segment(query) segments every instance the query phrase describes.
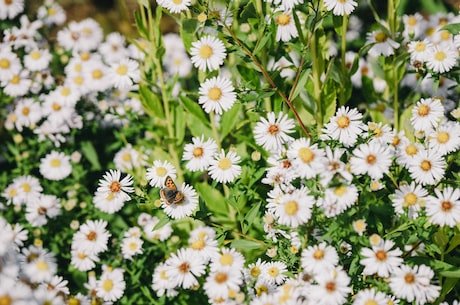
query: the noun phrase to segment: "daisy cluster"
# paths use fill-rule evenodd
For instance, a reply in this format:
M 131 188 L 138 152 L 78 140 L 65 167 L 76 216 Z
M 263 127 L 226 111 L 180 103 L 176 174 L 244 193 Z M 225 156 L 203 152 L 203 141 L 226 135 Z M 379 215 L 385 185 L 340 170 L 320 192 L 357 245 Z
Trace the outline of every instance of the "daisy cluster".
M 353 0 L 275 0 L 225 4 L 174 0 L 157 1 L 156 18 L 167 12 L 181 24 L 180 34 L 161 34 L 145 14 L 153 12 L 144 0 L 136 21 L 142 38 L 129 41 L 117 32 L 105 35 L 101 26 L 92 18 L 68 22 L 62 6 L 51 0 L 45 0 L 32 20 L 24 11 L 24 0 L 0 1 L 1 42 L 0 47 L 1 139 L 6 133 L 6 144 L 0 143 L 0 168 L 0 304 L 142 304 L 201 303 L 234 305 L 303 304 L 336 305 L 438 304 L 458 305 L 458 269 L 460 213 L 460 189 L 458 185 L 460 138 L 459 112 L 456 108 L 460 35 L 444 30 L 445 25 L 459 23 L 459 16 L 450 13 L 402 15 L 400 33 L 391 33 L 391 24 L 381 20 L 365 34 L 362 20 L 353 15 L 359 4 Z M 337 70 L 319 75 L 297 74 L 297 69 L 314 70 L 314 65 L 305 67 L 305 56 L 303 24 L 314 24 L 313 12 L 348 21 L 343 37 L 331 33 L 315 42 L 327 41 L 319 61 L 342 56 L 342 67 L 356 94 L 370 93 L 373 104 L 352 101 L 345 106 L 325 105 L 333 110 L 312 136 L 304 134 L 291 112 L 309 115 L 313 84 L 307 81 L 318 76 L 320 90 L 331 91 L 330 76 L 340 78 Z M 405 72 L 397 86 L 409 90 L 401 128 L 393 128 L 395 109 L 388 108 L 393 84 L 387 82 L 390 68 L 381 66 L 397 56 Z M 365 44 L 365 52 L 339 50 L 339 40 Z M 289 108 L 279 103 L 290 85 Z M 384 112 L 376 121 L 373 110 Z M 257 20 L 254 11 L 265 15 Z

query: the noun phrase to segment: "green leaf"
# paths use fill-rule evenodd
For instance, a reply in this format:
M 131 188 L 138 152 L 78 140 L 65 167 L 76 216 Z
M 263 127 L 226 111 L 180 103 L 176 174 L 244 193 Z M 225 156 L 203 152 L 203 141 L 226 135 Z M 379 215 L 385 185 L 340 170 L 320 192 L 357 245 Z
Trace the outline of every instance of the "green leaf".
M 443 30 L 449 31 L 452 35 L 456 35 L 460 33 L 460 23 L 451 23 L 453 24 L 449 24 L 442 27 L 442 31 Z
M 449 253 L 450 252 L 456 248 L 456 247 L 460 245 L 460 234 L 456 233 L 451 239 L 449 243 L 449 247 L 448 248 L 445 252 L 445 254 Z
M 246 234 L 248 230 L 251 226 L 253 224 L 254 220 L 258 219 L 259 210 L 261 205 L 261 202 L 259 202 L 251 208 L 246 214 L 244 218 L 244 222 L 246 225 L 247 226 L 243 227 L 242 233 L 245 234 Z
M 181 96 L 180 98 L 187 111 L 193 115 L 197 118 L 202 121 L 207 121 L 207 118 L 202 108 L 198 103 L 191 99 L 185 96 Z
M 147 38 L 148 36 L 148 32 L 146 27 L 143 22 L 141 17 L 138 11 L 135 11 L 134 13 L 135 23 L 139 33 L 142 37 Z
M 442 251 L 446 246 L 449 241 L 448 237 L 441 227 L 437 232 L 433 234 L 433 240 L 435 244 L 439 246 Z
M 305 86 L 308 79 L 311 73 L 311 69 L 304 69 L 300 74 L 299 78 L 294 91 L 290 97 L 289 98 L 291 101 L 295 99 L 300 93 L 303 90 L 305 90 Z
M 255 18 L 258 16 L 256 10 L 252 1 L 249 1 L 244 7 L 241 12 L 240 15 L 240 22 L 245 22 L 250 18 Z
M 262 248 L 262 245 L 259 243 L 255 241 L 249 240 L 240 239 L 236 240 L 233 240 L 231 244 L 231 247 L 236 249 L 247 250 L 258 249 Z
M 244 65 L 239 65 L 238 64 L 237 69 L 241 77 L 245 82 L 246 80 L 245 86 L 249 88 L 256 89 L 260 88 L 260 79 L 259 75 L 255 70 Z
M 326 83 L 321 93 L 321 102 L 323 105 L 322 109 L 323 109 L 322 117 L 322 121 L 324 122 L 328 122 L 330 118 L 331 117 L 335 114 L 336 110 L 336 106 L 337 102 L 336 98 L 337 90 L 336 92 L 335 87 L 333 84 L 332 80 L 331 80 Z
M 254 55 L 256 56 L 264 49 L 267 44 L 270 45 L 271 43 L 271 39 L 272 39 L 271 35 L 266 35 L 268 34 L 264 35 L 263 35 L 261 39 L 259 40 L 257 45 L 253 52 Z
M 195 35 L 198 25 L 198 20 L 196 19 L 184 19 L 180 28 L 180 35 L 183 41 L 186 50 L 189 50 L 191 47 L 193 42 L 196 40 Z
M 98 159 L 98 155 L 95 149 L 93 144 L 89 141 L 83 141 L 81 144 L 81 148 L 83 156 L 90 162 L 91 166 L 91 170 L 98 171 L 96 170 L 101 170 L 101 168 L 102 168 Z
M 153 117 L 164 118 L 163 107 L 159 98 L 148 86 L 144 85 L 139 85 L 139 94 L 140 100 L 146 113 L 151 117 Z
M 168 219 L 170 218 L 166 216 L 162 218 L 161 218 L 157 224 L 153 227 L 152 231 L 158 230 L 165 226 L 167 224 L 172 220 Z
M 456 269 L 458 270 L 451 270 L 441 271 L 440 274 L 441 275 L 448 278 L 460 278 L 460 269 Z
M 216 189 L 206 183 L 200 183 L 194 185 L 197 190 L 199 194 L 203 199 L 206 204 L 207 209 L 217 214 L 224 215 L 228 215 L 229 210 L 224 196 Z
M 221 139 L 223 139 L 232 131 L 234 127 L 238 122 L 239 121 L 237 118 L 240 112 L 241 108 L 242 107 L 240 103 L 235 103 L 228 111 L 224 112 L 221 118 L 221 123 L 220 127 Z
M 179 107 L 176 107 L 175 112 L 174 126 L 175 130 L 175 135 L 177 142 L 179 145 L 183 142 L 185 135 L 186 117 L 185 113 L 183 109 Z
M 212 129 L 208 126 L 207 121 L 203 121 L 194 116 L 189 116 L 187 120 L 187 125 L 191 132 L 193 136 L 197 137 L 201 137 L 203 134 L 205 137 L 212 138 L 213 136 Z

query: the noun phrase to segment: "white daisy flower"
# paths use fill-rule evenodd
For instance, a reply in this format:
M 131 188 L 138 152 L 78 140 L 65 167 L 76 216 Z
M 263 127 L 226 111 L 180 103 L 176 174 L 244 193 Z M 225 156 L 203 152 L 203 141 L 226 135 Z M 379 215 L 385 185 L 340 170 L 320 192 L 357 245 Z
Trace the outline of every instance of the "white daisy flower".
M 165 262 L 166 266 L 166 270 L 165 274 L 170 280 L 174 287 L 188 289 L 198 285 L 197 277 L 205 274 L 205 270 L 206 266 L 202 260 L 200 256 L 194 254 L 193 250 L 184 248 L 180 248 L 176 253 L 171 253 L 171 255 Z
M 152 282 L 151 287 L 154 292 L 160 297 L 166 294 L 169 297 L 174 297 L 179 293 L 175 289 L 174 281 L 166 273 L 168 269 L 168 265 L 164 263 L 159 263 L 155 268 L 152 277 Z
M 372 249 L 368 248 L 361 248 L 361 257 L 360 264 L 364 266 L 363 274 L 368 275 L 372 275 L 376 274 L 381 277 L 387 277 L 404 261 L 401 257 L 402 251 L 398 248 L 391 250 L 395 244 L 392 240 L 384 240 L 380 243 L 372 246 Z
M 442 226 L 454 227 L 460 223 L 460 189 L 448 186 L 441 191 L 438 189 L 434 189 L 436 196 L 429 196 L 426 203 L 426 215 L 430 217 L 430 221 L 435 224 Z
M 347 168 L 346 164 L 340 159 L 345 155 L 345 150 L 341 148 L 335 148 L 334 150 L 329 146 L 325 146 L 325 156 L 324 160 L 323 169 L 320 173 L 321 181 L 322 185 L 326 186 L 330 183 L 333 178 L 338 176 L 348 182 L 351 182 L 353 177 Z
M 165 241 L 170 237 L 173 232 L 173 228 L 172 227 L 171 222 L 169 222 L 160 228 L 156 229 L 155 228 L 157 224 L 158 224 L 160 220 L 159 218 L 154 216 L 155 217 L 152 217 L 144 224 L 142 226 L 145 238 L 152 241 L 156 240 L 161 241 Z
M 107 77 L 111 82 L 114 87 L 120 90 L 129 90 L 133 89 L 134 85 L 140 80 L 140 75 L 139 64 L 138 62 L 128 58 L 122 58 L 119 62 L 115 62 L 111 64 L 107 73 Z
M 445 155 L 457 151 L 460 147 L 460 123 L 451 121 L 447 121 L 441 123 L 435 130 L 427 135 L 429 149 L 438 151 L 441 155 Z
M 128 145 L 124 147 L 116 153 L 114 157 L 114 161 L 115 167 L 121 169 L 119 170 L 125 173 L 141 166 L 142 162 L 142 157 L 140 153 L 135 149 L 133 148 L 131 144 L 128 144 Z
M 199 137 L 192 137 L 192 143 L 189 143 L 184 146 L 184 150 L 182 160 L 188 161 L 186 168 L 191 171 L 202 171 L 207 169 L 210 164 L 210 162 L 217 151 L 217 143 L 213 139 L 209 138 L 204 142 L 204 136 Z
M 414 39 L 418 39 L 424 31 L 426 26 L 426 22 L 424 18 L 424 16 L 417 12 L 415 14 L 407 15 L 403 15 L 402 18 L 404 25 L 403 36 L 407 39 L 413 38 Z
M 150 168 L 148 168 L 146 173 L 146 177 L 149 182 L 150 186 L 155 187 L 160 187 L 160 188 L 164 187 L 165 181 L 168 176 L 174 180 L 176 177 L 176 170 L 171 163 L 167 161 L 155 160 Z
M 38 200 L 28 203 L 26 209 L 26 219 L 32 226 L 36 227 L 45 225 L 48 221 L 48 219 L 52 219 L 61 214 L 61 205 L 60 201 L 57 197 L 53 195 L 49 195 L 41 194 Z
M 8 1 L 1 1 L 0 4 L 0 19 L 2 20 L 15 18 L 17 15 L 24 11 L 24 0 L 10 0 Z
M 418 101 L 412 111 L 411 123 L 416 131 L 421 131 L 428 132 L 437 127 L 440 121 L 444 116 L 444 108 L 439 99 L 435 98 L 429 98 L 425 99 L 423 98 L 419 101 Z
M 408 51 L 410 54 L 411 61 L 412 63 L 416 61 L 421 62 L 426 62 L 428 58 L 429 52 L 432 47 L 432 42 L 428 39 L 426 38 L 422 40 L 411 41 L 408 45 Z
M 394 54 L 395 49 L 399 48 L 400 44 L 391 39 L 383 30 L 378 30 L 367 33 L 367 37 L 366 44 L 373 44 L 373 45 L 368 52 L 371 56 L 376 57 L 380 55 L 389 56 Z
M 286 154 L 288 158 L 292 160 L 292 165 L 300 177 L 307 179 L 313 178 L 322 171 L 324 170 L 325 158 L 325 151 L 318 147 L 317 143 L 311 144 L 310 138 L 299 138 L 290 144 Z
M 66 28 L 60 30 L 57 34 L 57 41 L 60 46 L 67 50 L 80 51 L 89 52 L 87 51 L 95 50 L 101 43 L 103 39 L 103 30 L 99 24 L 99 23 L 89 17 L 78 22 L 72 21 L 68 24 Z
M 43 177 L 49 180 L 59 181 L 64 179 L 70 175 L 72 171 L 72 166 L 70 163 L 70 157 L 65 155 L 63 152 L 52 151 L 52 152 L 48 154 L 40 160 L 40 165 L 39 170 Z
M 232 107 L 236 100 L 236 93 L 234 92 L 234 88 L 231 81 L 229 79 L 222 77 L 214 77 L 207 80 L 200 85 L 199 93 L 200 95 L 199 99 L 199 103 L 207 113 L 213 112 L 219 115 L 228 110 Z
M 277 25 L 276 40 L 277 41 L 287 42 L 294 38 L 298 37 L 298 33 L 293 16 L 291 11 L 286 10 L 275 14 L 274 18 Z
M 96 295 L 106 301 L 114 302 L 120 299 L 123 295 L 126 287 L 126 283 L 123 277 L 124 270 L 120 268 L 113 269 L 105 265 L 102 266 L 103 271 L 101 276 L 97 283 L 96 291 Z
M 219 248 L 217 240 L 207 237 L 200 237 L 202 238 L 196 237 L 194 238 L 190 237 L 188 241 L 189 245 L 190 248 L 195 251 L 196 254 L 201 256 L 204 261 L 208 262 L 212 259 L 219 255 Z
M 104 62 L 108 64 L 118 62 L 124 58 L 129 57 L 129 50 L 125 47 L 126 43 L 126 38 L 121 34 L 117 32 L 112 32 L 105 37 L 105 41 L 102 42 L 98 48 L 98 54 L 104 54 Z M 97 59 L 100 60 L 100 58 Z
M 31 87 L 32 81 L 30 78 L 30 72 L 24 70 L 14 75 L 9 80 L 0 82 L 4 92 L 5 93 L 10 96 L 19 97 L 26 95 L 29 91 Z
M 280 150 L 284 144 L 289 143 L 294 139 L 290 136 L 286 134 L 293 133 L 295 126 L 294 120 L 288 117 L 288 115 L 280 111 L 276 117 L 275 112 L 271 112 L 267 114 L 267 118 L 261 117 L 259 121 L 254 128 L 254 137 L 257 144 L 261 146 L 265 149 L 271 152 L 275 152 Z
M 123 207 L 125 202 L 130 200 L 132 198 L 127 194 L 134 192 L 132 176 L 128 174 L 121 180 L 121 170 L 110 170 L 103 175 L 103 179 L 99 180 L 99 185 L 93 199 L 95 206 L 102 211 L 112 214 L 118 211 Z
M 345 304 L 347 297 L 352 290 L 349 286 L 350 280 L 346 272 L 339 268 L 335 268 L 330 270 L 326 270 L 319 274 L 315 275 L 316 284 L 312 285 L 307 288 L 309 292 L 308 295 L 310 300 L 312 304 L 323 305 L 338 305 Z
M 287 265 L 283 262 L 279 261 L 272 261 L 265 264 L 264 264 L 262 270 L 261 268 L 260 280 L 261 280 L 269 284 L 273 284 L 280 285 L 287 279 L 287 275 L 286 274 L 288 271 Z
M 353 146 L 356 142 L 359 136 L 365 128 L 365 125 L 361 122 L 362 114 L 358 112 L 355 108 L 350 109 L 344 106 L 341 106 L 336 113 L 325 126 L 323 130 L 324 137 L 327 139 L 337 140 L 345 146 L 349 147 Z
M 66 20 L 66 13 L 62 6 L 59 4 L 53 1 L 45 1 L 44 5 L 40 6 L 37 10 L 37 19 L 41 20 L 45 23 L 44 24 L 49 26 L 52 25 L 62 25 Z
M 230 292 L 236 292 L 240 290 L 240 286 L 243 282 L 241 271 L 237 269 L 221 269 L 219 270 L 211 271 L 205 281 L 203 288 L 207 296 L 211 299 L 228 299 Z
M 333 15 L 339 16 L 350 15 L 358 5 L 356 1 L 352 0 L 325 0 L 324 3 L 325 6 L 328 11 L 333 11 Z
M 427 55 L 426 60 L 426 64 L 429 69 L 436 73 L 444 73 L 449 71 L 456 65 L 458 56 L 458 51 L 448 47 L 433 46 L 435 47 L 430 48 Z
M 39 251 L 35 254 L 33 248 L 27 248 L 23 248 L 23 254 L 25 261 L 23 266 L 23 270 L 25 274 L 29 279 L 32 283 L 38 283 L 46 281 L 50 281 L 57 271 L 57 266 L 56 259 L 53 253 L 39 247 Z
M 279 224 L 289 226 L 293 228 L 297 228 L 300 225 L 307 223 L 310 218 L 312 213 L 311 210 L 314 204 L 314 198 L 308 194 L 306 188 L 302 187 L 301 189 L 297 189 L 290 193 L 284 194 L 279 201 L 279 202 L 274 208 L 274 213 L 276 217 Z
M 380 179 L 389 172 L 389 169 L 392 163 L 392 159 L 393 155 L 391 151 L 388 146 L 383 145 L 377 142 L 372 142 L 368 144 L 360 144 L 357 148 L 353 150 L 353 156 L 350 158 L 351 172 L 356 175 L 365 174 L 369 175 L 371 178 L 376 180 Z
M 25 127 L 33 129 L 36 125 L 42 118 L 42 113 L 40 105 L 38 102 L 31 98 L 21 98 L 17 103 L 14 112 L 15 118 L 15 125 L 17 130 L 21 132 L 23 129 Z
M 27 204 L 32 203 L 38 199 L 43 189 L 38 179 L 32 176 L 21 176 L 14 179 L 13 183 L 17 192 L 17 202 L 23 204 Z
M 28 70 L 33 71 L 39 71 L 44 70 L 48 68 L 52 58 L 51 54 L 48 49 L 34 49 L 30 51 L 24 56 L 24 65 Z
M 208 168 L 211 178 L 221 183 L 226 183 L 231 182 L 235 179 L 240 175 L 242 170 L 240 165 L 237 164 L 240 162 L 240 158 L 234 151 L 230 151 L 226 154 L 222 148 L 221 153 L 216 154 L 213 160 L 211 160 L 209 168 Z
M 390 304 L 389 299 L 389 298 L 385 293 L 375 290 L 375 288 L 369 288 L 371 289 L 366 289 L 358 291 L 354 297 L 354 299 L 352 305 L 367 305 L 371 304 L 376 305 L 386 305 Z
M 324 273 L 329 270 L 333 270 L 337 266 L 339 257 L 335 248 L 326 244 L 326 242 L 322 242 L 317 245 L 309 246 L 302 251 L 301 258 L 301 265 L 304 270 L 305 271 L 315 275 Z
M 183 194 L 183 199 L 178 202 L 169 204 L 163 201 L 162 207 L 163 207 L 165 213 L 170 217 L 174 219 L 180 219 L 191 215 L 195 210 L 198 205 L 198 196 L 196 192 L 193 187 L 187 184 L 183 183 L 181 188 L 177 190 Z
M 221 248 L 221 252 L 215 257 L 211 260 L 210 267 L 211 271 L 232 269 L 239 270 L 243 270 L 244 266 L 245 260 L 244 256 L 239 252 L 233 248 Z
M 431 303 L 439 296 L 441 287 L 430 284 L 430 282 L 434 276 L 433 270 L 429 267 L 425 265 L 417 265 L 413 267 L 406 265 L 402 265 L 393 271 L 391 276 L 389 286 L 396 297 L 404 299 L 411 303 L 415 301 L 415 305 L 421 305 Z
M 70 264 L 76 269 L 80 271 L 85 272 L 94 269 L 96 266 L 96 262 L 100 261 L 99 260 L 99 257 L 94 253 L 90 253 L 89 251 L 81 249 L 76 248 L 80 247 L 77 243 L 75 247 L 72 243 L 71 256 L 71 260 Z
M 176 14 L 189 9 L 189 5 L 190 6 L 192 1 L 190 0 L 160 0 L 162 1 L 158 1 L 158 4 L 163 7 L 167 9 L 170 13 Z
M 326 188 L 324 198 L 320 198 L 317 204 L 324 212 L 326 217 L 334 217 L 342 213 L 350 207 L 357 202 L 359 194 L 358 190 L 356 186 L 352 184 L 343 184 L 338 186 Z
M 396 213 L 400 213 L 401 214 L 407 212 L 408 217 L 412 219 L 417 217 L 418 213 L 425 204 L 427 199 L 428 191 L 421 186 L 416 184 L 413 180 L 410 185 L 404 184 L 400 185 L 399 189 L 397 189 L 392 197 L 392 203 Z
M 122 256 L 124 259 L 133 260 L 133 256 L 144 253 L 143 252 L 143 247 L 142 249 L 143 242 L 141 238 L 134 236 L 124 237 L 121 243 L 121 250 Z
M 82 250 L 89 254 L 97 254 L 108 249 L 108 240 L 111 234 L 106 228 L 108 223 L 103 220 L 89 220 L 80 226 L 79 230 L 74 234 L 72 242 L 72 248 L 75 249 Z
M 215 37 L 211 36 L 205 36 L 199 40 L 192 43 L 192 47 L 190 53 L 192 56 L 191 60 L 195 67 L 203 71 L 209 70 L 210 71 L 217 70 L 223 63 L 226 56 L 226 50 L 224 45 L 222 41 Z
M 432 185 L 436 184 L 439 180 L 443 178 L 446 168 L 446 162 L 442 155 L 438 152 L 433 150 L 422 150 L 416 155 L 414 157 L 408 167 L 411 177 L 418 183 L 425 185 Z
M 396 150 L 396 160 L 398 164 L 404 167 L 408 168 L 409 164 L 411 164 L 415 156 L 416 156 L 422 151 L 424 151 L 424 146 L 419 143 L 414 143 L 407 140 L 408 141 L 403 141 L 403 143 L 399 145 L 398 146 Z

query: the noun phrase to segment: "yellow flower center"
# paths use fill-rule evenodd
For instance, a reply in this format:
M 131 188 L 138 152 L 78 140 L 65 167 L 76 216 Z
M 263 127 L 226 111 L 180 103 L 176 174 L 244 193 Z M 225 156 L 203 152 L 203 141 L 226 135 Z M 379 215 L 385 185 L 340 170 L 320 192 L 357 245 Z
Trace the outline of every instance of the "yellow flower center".
M 407 146 L 405 150 L 406 154 L 410 156 L 415 156 L 413 155 L 417 154 L 418 150 L 416 146 L 413 144 L 411 144 Z
M 81 305 L 81 304 L 80 300 L 72 296 L 73 297 L 70 297 L 67 304 L 70 305 Z M 1 301 L 0 303 L 1 305 Z
M 2 58 L 4 59 L 0 59 L 0 68 L 4 69 L 8 69 L 10 66 L 10 61 L 8 59 Z
M 209 89 L 208 94 L 209 99 L 213 100 L 214 101 L 219 101 L 222 96 L 222 91 L 221 89 L 217 87 L 212 87 L 214 88 Z
M 416 20 L 415 16 L 411 15 L 413 16 L 409 16 L 407 20 L 407 24 L 410 26 L 415 26 L 417 23 L 417 18 Z
M 290 16 L 286 14 L 282 13 L 283 14 L 278 15 L 276 19 L 276 23 L 282 26 L 287 26 L 285 25 L 289 24 L 290 20 Z
M 199 158 L 203 156 L 203 152 L 204 152 L 202 147 L 197 147 L 195 148 L 194 148 L 192 153 L 195 158 Z
M 215 279 L 216 283 L 217 283 L 221 284 L 226 282 L 228 278 L 227 274 L 222 272 L 220 272 L 215 275 Z
M 452 208 L 453 206 L 451 202 L 449 201 L 443 201 L 441 204 L 441 208 L 443 212 L 449 212 Z
M 30 184 L 24 183 L 20 186 L 22 187 L 24 192 L 29 193 L 31 191 L 31 187 Z
M 404 281 L 408 284 L 413 284 L 415 282 L 415 278 L 414 274 L 410 273 L 407 273 L 404 277 Z
M 440 36 L 442 40 L 446 41 L 451 39 L 451 35 L 448 31 L 444 30 L 442 31 Z
M 52 104 L 52 107 L 53 111 L 57 111 L 56 112 L 60 111 L 62 107 L 61 106 L 59 103 L 55 102 Z
M 61 163 L 62 162 L 58 159 L 52 159 L 50 162 L 51 167 L 56 167 L 54 168 L 59 167 L 60 167 Z
M 13 197 L 17 195 L 17 190 L 15 189 L 11 189 L 8 191 L 8 195 L 11 197 Z
M 202 250 L 205 246 L 206 245 L 204 241 L 202 239 L 198 239 L 196 240 L 190 245 L 192 249 L 197 250 Z
M 74 80 L 73 78 L 75 84 L 80 85 L 84 82 L 84 78 L 80 76 L 76 76 L 75 78 L 74 76 Z
M 347 193 L 347 189 L 346 187 L 342 185 L 343 186 L 339 186 L 334 189 L 334 194 L 339 197 L 340 197 L 346 194 Z
M 256 266 L 254 267 L 250 270 L 250 273 L 252 277 L 256 277 L 260 275 L 261 271 L 259 267 Z
M 131 242 L 129 245 L 129 249 L 132 251 L 136 250 L 138 247 L 136 242 Z
M 178 5 L 182 4 L 182 0 L 172 0 L 173 3 L 177 5 Z
M 220 159 L 218 163 L 218 167 L 223 170 L 228 170 L 230 168 L 232 164 L 230 159 L 228 158 L 224 158 Z
M 128 153 L 126 153 L 122 155 L 122 160 L 125 162 L 130 162 L 131 160 L 131 155 Z
M 199 56 L 204 59 L 209 59 L 213 54 L 213 48 L 208 45 L 204 45 L 200 48 L 199 52 Z
M 320 260 L 324 258 L 324 254 L 325 254 L 323 250 L 319 249 L 317 249 L 313 254 L 313 258 L 317 260 Z
M 404 196 L 404 202 L 403 206 L 407 207 L 408 206 L 412 206 L 416 204 L 418 199 L 417 195 L 415 195 L 412 191 Z
M 26 116 L 29 115 L 30 111 L 30 108 L 28 107 L 24 107 L 22 110 L 22 114 Z
M 279 273 L 279 269 L 276 267 L 271 267 L 267 269 L 268 274 L 272 277 L 274 277 L 278 276 Z
M 0 305 L 9 305 L 13 304 L 13 302 L 12 298 L 8 295 L 2 295 L 4 296 L 0 296 Z
M 333 281 L 326 283 L 325 287 L 328 292 L 331 293 L 335 291 L 336 290 L 336 286 L 335 282 L 331 282 Z
M 299 149 L 298 154 L 299 158 L 305 163 L 309 163 L 313 161 L 315 157 L 315 155 L 309 148 L 303 147 Z
M 347 116 L 343 115 L 341 117 L 337 118 L 336 122 L 339 128 L 344 129 L 348 127 L 350 122 L 350 120 Z
M 376 156 L 375 156 L 371 154 L 372 155 L 368 155 L 366 158 L 366 162 L 371 165 L 373 165 L 376 161 L 377 160 Z
M 98 79 L 102 78 L 103 74 L 101 70 L 99 69 L 97 69 L 92 72 L 92 76 L 94 79 Z
M 41 53 L 38 51 L 32 51 L 30 54 L 31 58 L 35 60 L 37 60 L 41 58 Z
M 424 171 L 429 171 L 432 167 L 431 162 L 428 160 L 423 160 L 420 165 L 420 168 Z
M 19 75 L 14 75 L 10 81 L 11 84 L 18 84 L 20 82 L 20 78 Z
M 450 137 L 449 134 L 450 133 L 444 132 L 439 132 L 437 135 L 437 141 L 442 144 L 444 144 L 448 142 Z
M 366 305 L 378 305 L 378 303 L 374 300 L 368 300 L 363 304 Z
M 220 263 L 225 266 L 228 266 L 233 264 L 233 256 L 230 254 L 227 253 L 223 254 L 220 258 Z
M 82 53 L 80 54 L 80 58 L 82 61 L 86 61 L 90 59 L 90 54 L 87 52 Z
M 443 51 L 437 51 L 434 55 L 435 60 L 440 61 L 446 60 L 445 59 L 447 56 L 445 52 Z
M 56 14 L 57 13 L 56 9 L 52 8 L 48 8 L 47 12 L 49 16 L 52 16 Z
M 167 169 L 164 167 L 161 166 L 156 168 L 156 172 L 157 176 L 162 177 L 164 177 L 166 174 L 167 173 Z
M 363 232 L 366 228 L 366 223 L 362 220 L 358 220 L 354 222 L 354 225 L 355 231 L 359 232 Z
M 379 33 L 376 33 L 374 37 L 377 43 L 382 43 L 386 41 L 388 37 L 387 36 L 386 34 L 382 32 L 377 32 Z
M 36 265 L 37 269 L 41 270 L 42 271 L 48 270 L 49 268 L 48 264 L 45 261 L 41 260 L 39 261 L 37 261 L 35 265 Z
M 104 280 L 104 281 L 102 285 L 102 288 L 106 291 L 111 291 L 113 288 L 114 284 L 112 280 L 108 279 Z
M 426 46 L 425 43 L 421 42 L 417 42 L 414 49 L 415 49 L 416 52 L 422 52 L 426 50 Z
M 375 254 L 376 259 L 380 261 L 385 261 L 387 258 L 387 253 L 383 250 L 378 250 Z
M 86 258 L 88 256 L 83 252 L 79 252 L 77 255 L 78 258 L 82 259 L 82 260 Z
M 286 214 L 291 215 L 295 215 L 297 212 L 299 208 L 298 203 L 296 201 L 292 200 L 290 201 L 288 201 L 285 205 L 285 210 Z
M 200 23 L 204 23 L 207 19 L 207 15 L 204 13 L 200 13 L 197 18 Z
M 113 181 L 110 185 L 110 190 L 112 193 L 116 193 L 120 191 L 121 190 L 121 186 L 120 182 L 116 181 Z
M 128 67 L 125 65 L 121 65 L 117 67 L 116 72 L 119 75 L 126 75 L 128 71 Z

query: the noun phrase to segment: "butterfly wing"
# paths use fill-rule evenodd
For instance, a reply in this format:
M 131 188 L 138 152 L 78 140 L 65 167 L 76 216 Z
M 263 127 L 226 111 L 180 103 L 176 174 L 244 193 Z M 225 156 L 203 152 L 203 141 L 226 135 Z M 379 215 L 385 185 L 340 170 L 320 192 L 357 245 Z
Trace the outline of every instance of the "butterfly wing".
M 165 181 L 165 187 L 160 190 L 160 195 L 167 205 L 181 203 L 184 199 L 184 194 L 181 192 L 177 190 L 177 187 L 172 178 L 168 176 Z

